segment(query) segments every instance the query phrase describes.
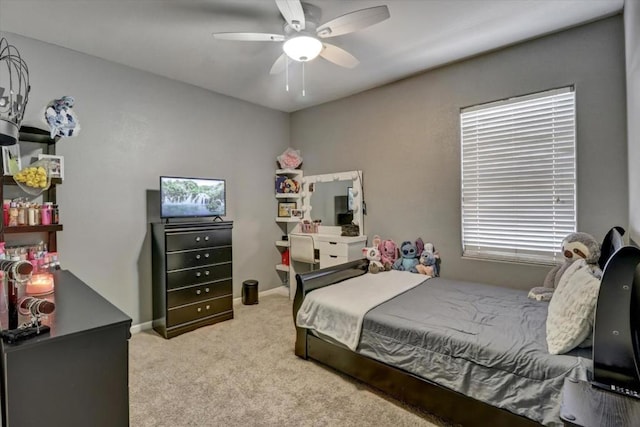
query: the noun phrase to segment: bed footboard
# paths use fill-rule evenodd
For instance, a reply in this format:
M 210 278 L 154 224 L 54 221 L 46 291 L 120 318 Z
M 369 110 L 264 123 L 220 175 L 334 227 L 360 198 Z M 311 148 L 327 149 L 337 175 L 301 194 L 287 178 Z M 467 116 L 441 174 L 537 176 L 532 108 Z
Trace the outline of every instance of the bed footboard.
M 302 274 L 296 274 L 296 292 L 293 304 L 293 321 L 296 328 L 296 333 L 295 354 L 302 358 L 307 359 L 307 329 L 297 327 L 296 322 L 297 313 L 300 308 L 305 297 L 311 291 L 328 286 L 355 277 L 365 274 L 368 269 L 368 260 L 362 259 L 343 264 Z

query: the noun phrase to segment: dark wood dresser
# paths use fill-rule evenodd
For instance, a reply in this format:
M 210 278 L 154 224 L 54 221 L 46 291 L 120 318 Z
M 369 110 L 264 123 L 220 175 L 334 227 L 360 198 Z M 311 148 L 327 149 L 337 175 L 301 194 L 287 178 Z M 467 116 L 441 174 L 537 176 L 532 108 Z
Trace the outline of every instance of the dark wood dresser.
M 12 344 L 1 342 L 2 354 L 2 402 L 3 426 L 15 427 L 40 425 L 76 427 L 87 426 L 127 426 L 129 422 L 128 365 L 128 341 L 130 337 L 131 319 L 70 272 L 63 270 L 54 273 L 55 293 L 45 297 L 56 302 L 56 311 L 44 319 L 43 323 L 49 325 L 51 329 L 48 333 Z M 27 321 L 26 317 L 20 316 L 20 323 Z
M 153 299 L 153 328 L 167 339 L 197 328 L 233 318 L 232 285 L 232 221 L 219 222 L 187 223 L 152 223 L 153 238 L 152 251 Z

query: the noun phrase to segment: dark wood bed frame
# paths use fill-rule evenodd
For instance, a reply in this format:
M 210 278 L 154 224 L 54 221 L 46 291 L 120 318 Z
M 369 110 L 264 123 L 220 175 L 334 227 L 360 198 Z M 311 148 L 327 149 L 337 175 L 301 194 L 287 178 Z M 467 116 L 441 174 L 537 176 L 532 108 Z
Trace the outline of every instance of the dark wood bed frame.
M 304 359 L 312 359 L 357 379 L 378 389 L 399 400 L 431 413 L 448 421 L 468 426 L 521 427 L 538 426 L 541 425 L 529 419 L 490 405 L 424 379 L 402 370 L 361 355 L 341 346 L 328 342 L 317 337 L 304 328 L 296 328 L 295 354 Z M 296 276 L 297 288 L 293 306 L 294 325 L 297 313 L 306 295 L 311 291 L 367 273 L 368 261 L 364 259 Z

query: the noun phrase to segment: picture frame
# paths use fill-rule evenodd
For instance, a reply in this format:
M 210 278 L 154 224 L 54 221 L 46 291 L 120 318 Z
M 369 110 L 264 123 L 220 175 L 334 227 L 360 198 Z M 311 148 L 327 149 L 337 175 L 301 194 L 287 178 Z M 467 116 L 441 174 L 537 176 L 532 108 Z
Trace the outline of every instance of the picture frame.
M 17 144 L 13 144 L 15 145 L 2 146 L 2 156 L 3 174 L 10 177 L 22 169 L 20 154 L 20 146 Z
M 298 218 L 302 218 L 303 216 L 303 211 L 300 209 L 292 209 L 291 212 L 291 217 Z
M 49 155 L 40 153 L 38 156 L 38 160 L 47 159 L 51 160 L 50 177 L 53 178 L 60 178 L 62 181 L 64 178 L 64 157 L 57 155 Z
M 292 216 L 292 211 L 297 209 L 297 203 L 295 202 L 284 202 L 280 201 L 282 202 L 278 202 L 278 217 L 281 218 L 291 218 Z

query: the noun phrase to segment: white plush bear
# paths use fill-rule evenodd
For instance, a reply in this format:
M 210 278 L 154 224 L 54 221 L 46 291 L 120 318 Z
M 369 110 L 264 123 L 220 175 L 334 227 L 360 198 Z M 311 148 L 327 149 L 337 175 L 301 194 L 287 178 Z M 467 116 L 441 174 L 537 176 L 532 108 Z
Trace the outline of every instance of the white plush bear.
M 385 271 L 384 265 L 382 264 L 380 251 L 376 247 L 372 247 L 366 248 L 366 246 L 363 250 L 363 256 L 369 260 L 369 264 L 368 269 L 369 272 L 374 274 L 380 271 Z

